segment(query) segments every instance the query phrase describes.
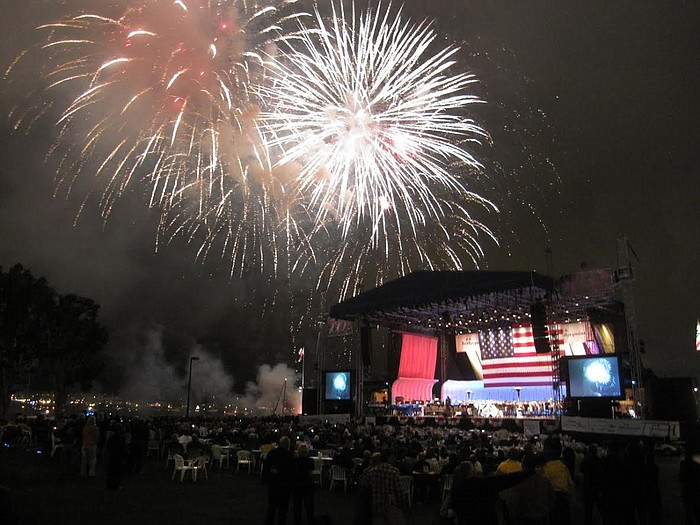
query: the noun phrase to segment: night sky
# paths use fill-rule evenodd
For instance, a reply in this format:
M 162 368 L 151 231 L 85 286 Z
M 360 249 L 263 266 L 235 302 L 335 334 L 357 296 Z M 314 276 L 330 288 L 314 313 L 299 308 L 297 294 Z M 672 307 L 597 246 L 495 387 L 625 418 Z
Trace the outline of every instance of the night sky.
M 700 6 L 692 2 L 504 2 L 460 0 L 407 0 L 404 7 L 411 16 L 433 18 L 436 31 L 448 41 L 460 44 L 459 65 L 479 76 L 478 94 L 488 103 L 473 115 L 491 134 L 494 143 L 478 152 L 486 164 L 484 190 L 501 207 L 502 215 L 485 218 L 501 240 L 500 247 L 486 241 L 482 269 L 550 271 L 556 275 L 587 269 L 617 267 L 617 240 L 626 237 L 636 254 L 634 291 L 639 333 L 647 348 L 642 362 L 660 376 L 700 376 L 700 357 L 694 354 L 695 323 L 700 313 L 700 215 L 699 211 L 700 141 Z M 142 334 L 152 326 L 161 326 L 167 357 L 181 367 L 189 347 L 198 342 L 223 360 L 239 388 L 261 364 L 289 360 L 289 310 L 280 305 L 286 298 L 272 293 L 284 280 L 257 276 L 230 278 L 228 262 L 214 257 L 202 264 L 195 261 L 195 249 L 181 239 L 155 250 L 156 212 L 147 210 L 138 191 L 127 193 L 104 224 L 95 199 L 91 199 L 78 221 L 74 220 L 91 181 L 82 178 L 73 197 L 54 196 L 53 166 L 43 162 L 56 130 L 40 125 L 28 136 L 12 133 L 6 119 L 2 120 L 0 153 L 0 264 L 5 269 L 18 261 L 61 291 L 88 295 L 102 305 L 101 318 L 111 331 L 108 351 L 116 363 L 124 352 L 138 352 Z M 0 57 L 3 68 L 26 44 L 26 29 L 61 12 L 59 3 L 34 0 L 4 8 L 0 29 L 6 38 Z M 22 94 L 3 86 L 0 113 L 6 115 Z M 121 374 L 105 372 L 104 385 L 119 384 Z M 315 345 L 313 334 L 299 335 L 296 344 Z M 35 6 L 46 4 L 57 10 L 53 13 Z M 549 261 L 544 248 L 552 248 Z

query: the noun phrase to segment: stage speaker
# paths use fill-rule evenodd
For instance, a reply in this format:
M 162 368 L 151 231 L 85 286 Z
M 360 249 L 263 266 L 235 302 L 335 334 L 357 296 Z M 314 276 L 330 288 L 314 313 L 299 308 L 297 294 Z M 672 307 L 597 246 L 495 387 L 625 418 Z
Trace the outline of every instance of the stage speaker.
M 550 349 L 547 334 L 547 330 L 546 326 L 547 322 L 545 305 L 542 302 L 532 303 L 530 309 L 532 330 L 536 353 L 549 353 Z
M 302 413 L 309 415 L 315 415 L 319 413 L 318 408 L 318 388 L 304 388 L 302 394 Z
M 361 353 L 364 366 L 370 366 L 372 363 L 372 351 L 371 330 L 370 326 L 365 325 L 360 328 L 360 337 Z

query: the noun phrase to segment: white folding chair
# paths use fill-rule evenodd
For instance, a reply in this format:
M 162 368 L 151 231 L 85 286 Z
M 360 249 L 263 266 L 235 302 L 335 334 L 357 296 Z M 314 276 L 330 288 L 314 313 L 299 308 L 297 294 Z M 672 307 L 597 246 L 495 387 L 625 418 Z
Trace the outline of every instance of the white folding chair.
M 446 474 L 443 476 L 442 485 L 442 501 L 446 497 L 450 490 L 451 490 L 453 482 L 453 475 L 451 474 Z
M 51 447 L 50 457 L 54 457 L 56 451 L 60 449 L 62 445 L 62 443 L 60 439 L 56 437 L 53 431 L 52 431 L 50 435 L 51 442 L 52 448 Z
M 173 472 L 171 479 L 175 480 L 175 477 L 178 472 L 180 473 L 180 481 L 182 482 L 187 472 L 189 472 L 193 480 L 195 475 L 193 466 L 185 461 L 182 455 L 177 454 L 173 455 L 174 464 L 175 464 Z
M 224 449 L 219 445 L 212 445 L 211 449 L 212 455 L 212 460 L 218 463 L 220 470 L 225 462 L 227 468 L 229 468 L 229 456 L 228 449 Z
M 20 427 L 20 438 L 19 443 L 21 444 L 25 444 L 30 445 L 33 441 L 32 432 L 30 428 Z
M 152 451 L 155 453 L 155 458 L 159 457 L 160 453 L 160 445 L 158 441 L 155 436 L 150 436 L 148 442 L 147 456 L 151 456 L 150 455 Z
M 268 453 L 268 451 L 262 451 L 261 449 L 260 456 L 259 464 L 260 466 L 260 476 L 263 476 L 264 470 L 264 465 L 265 459 Z
M 332 490 L 333 488 L 334 482 L 342 482 L 344 487 L 344 491 L 347 492 L 347 483 L 348 481 L 346 471 L 344 467 L 337 465 L 331 465 L 331 479 L 329 489 Z
M 170 446 L 172 447 L 167 447 L 166 454 L 166 462 L 165 466 L 167 470 L 169 462 L 174 461 L 174 457 L 177 453 L 178 455 L 179 448 Z
M 311 475 L 315 483 L 317 480 L 319 487 L 323 488 L 323 460 L 318 457 L 314 457 L 313 460 L 314 464 L 314 468 Z
M 238 450 L 237 453 L 237 460 L 236 473 L 238 473 L 240 469 L 241 465 L 248 468 L 249 475 L 253 470 L 255 465 L 255 461 L 253 456 L 251 452 L 246 450 Z
M 192 463 L 193 474 L 193 478 L 196 482 L 203 475 L 205 480 L 208 480 L 208 470 L 207 472 L 208 457 L 205 455 L 199 455 Z

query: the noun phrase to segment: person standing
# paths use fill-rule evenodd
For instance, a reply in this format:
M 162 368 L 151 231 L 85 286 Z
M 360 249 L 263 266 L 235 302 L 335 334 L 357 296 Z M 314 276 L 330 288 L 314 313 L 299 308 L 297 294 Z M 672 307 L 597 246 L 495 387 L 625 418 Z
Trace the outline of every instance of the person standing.
M 681 486 L 681 497 L 685 513 L 685 525 L 700 525 L 700 465 L 694 460 L 692 452 L 690 448 L 686 447 L 684 459 L 680 462 L 679 473 L 679 478 Z
M 265 524 L 270 525 L 284 525 L 286 521 L 289 503 L 294 464 L 294 458 L 290 448 L 290 441 L 288 437 L 282 435 L 277 447 L 269 451 L 264 461 L 262 474 L 263 480 L 268 486 L 268 503 Z
M 453 409 L 451 399 L 448 395 L 445 399 L 445 417 L 447 418 L 451 418 L 453 414 Z
M 662 521 L 662 508 L 661 495 L 659 483 L 659 468 L 655 460 L 655 453 L 653 447 L 644 450 L 645 459 L 644 468 L 642 476 L 644 511 L 643 521 L 639 521 L 644 525 L 661 525 Z
M 574 489 L 573 480 L 568 468 L 561 459 L 562 446 L 559 439 L 550 437 L 545 440 L 544 445 L 544 453 L 546 461 L 541 473 L 550 481 L 555 494 L 555 503 L 552 515 L 551 523 L 554 525 L 571 525 L 570 497 Z
M 88 475 L 92 477 L 96 476 L 97 454 L 97 450 L 100 439 L 100 430 L 97 426 L 94 416 L 89 416 L 86 421 L 82 431 L 81 466 L 80 473 L 82 477 Z
M 591 525 L 594 506 L 598 511 L 602 518 L 601 503 L 603 479 L 602 480 L 603 473 L 602 462 L 598 455 L 598 450 L 596 445 L 590 445 L 587 449 L 585 455 L 580 464 L 580 472 L 583 478 L 584 525 Z
M 308 456 L 308 444 L 302 443 L 297 446 L 297 455 L 294 459 L 294 469 L 292 491 L 293 507 L 294 525 L 301 525 L 302 509 L 305 509 L 307 525 L 315 525 L 314 497 L 315 489 L 312 474 L 314 467 L 314 462 L 312 458 Z
M 500 493 L 500 497 L 506 504 L 508 523 L 512 525 L 547 525 L 550 521 L 550 517 L 554 504 L 554 492 L 550 483 L 541 473 L 545 460 L 543 456 L 537 455 L 524 466 L 524 472 L 531 472 L 530 476 L 515 486 Z
M 107 490 L 120 490 L 123 469 L 127 451 L 126 438 L 124 430 L 120 422 L 113 425 L 111 433 L 106 442 L 107 454 L 106 483 Z
M 360 481 L 360 485 L 366 487 L 371 496 L 372 525 L 402 525 L 405 521 L 401 508 L 407 505 L 408 494 L 402 489 L 400 472 L 397 468 L 390 465 L 387 460 L 389 451 L 384 451 L 380 453 L 374 453 L 371 458 L 371 466 L 363 475 Z

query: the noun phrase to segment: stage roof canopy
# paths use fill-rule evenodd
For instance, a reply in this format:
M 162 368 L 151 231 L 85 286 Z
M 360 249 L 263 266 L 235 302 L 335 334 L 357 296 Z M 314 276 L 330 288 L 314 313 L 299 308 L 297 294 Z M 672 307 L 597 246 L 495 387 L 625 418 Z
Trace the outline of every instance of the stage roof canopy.
M 446 330 L 464 331 L 529 321 L 531 304 L 541 302 L 546 305 L 548 320 L 559 322 L 573 321 L 584 317 L 590 308 L 604 308 L 614 305 L 612 273 L 608 270 L 593 270 L 579 273 L 556 280 L 550 277 L 530 271 L 417 271 L 360 294 L 330 308 L 330 318 L 387 326 L 408 331 L 435 332 Z

